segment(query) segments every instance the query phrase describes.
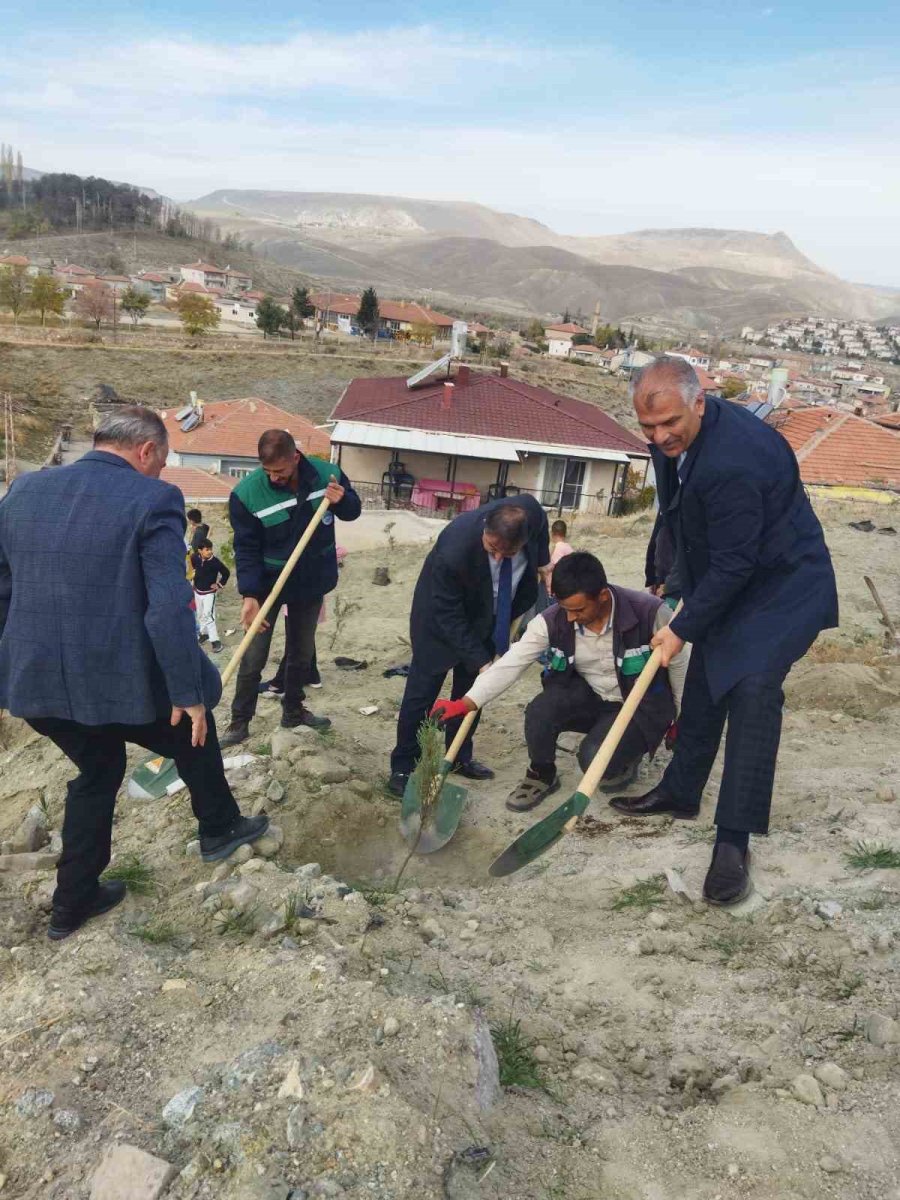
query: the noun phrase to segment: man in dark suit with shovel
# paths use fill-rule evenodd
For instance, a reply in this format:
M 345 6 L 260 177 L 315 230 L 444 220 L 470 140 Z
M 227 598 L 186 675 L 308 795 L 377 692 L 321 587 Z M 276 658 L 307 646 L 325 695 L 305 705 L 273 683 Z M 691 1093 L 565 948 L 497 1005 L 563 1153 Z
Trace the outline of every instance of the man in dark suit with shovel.
M 660 505 L 659 517 L 674 539 L 684 607 L 651 641 L 661 649 L 664 667 L 686 642 L 693 642 L 674 756 L 659 785 L 643 796 L 613 798 L 612 806 L 634 817 L 666 813 L 686 819 L 695 816 L 727 722 L 724 767 L 716 814 L 717 838 L 703 893 L 710 903 L 731 904 L 743 898 L 750 889 L 748 836 L 767 833 L 782 716 L 783 682 L 792 664 L 804 655 L 820 632 L 838 622 L 836 582 L 823 532 L 801 484 L 796 458 L 781 434 L 736 404 L 705 397 L 694 370 L 683 359 L 663 357 L 636 373 L 631 387 L 639 424 L 651 445 Z

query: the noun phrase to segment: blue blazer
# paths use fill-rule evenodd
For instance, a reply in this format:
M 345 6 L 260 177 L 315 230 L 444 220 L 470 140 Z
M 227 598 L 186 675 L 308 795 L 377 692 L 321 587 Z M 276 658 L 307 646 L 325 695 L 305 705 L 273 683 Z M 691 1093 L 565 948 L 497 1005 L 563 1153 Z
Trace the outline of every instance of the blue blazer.
M 838 624 L 838 604 L 835 576 L 823 532 L 802 485 L 794 452 L 779 432 L 736 404 L 707 398 L 701 430 L 684 459 L 680 489 L 675 462 L 651 446 L 657 481 L 661 522 L 667 523 L 675 541 L 685 607 L 670 626 L 684 640 L 702 645 L 711 694 L 716 702 L 741 679 L 758 672 L 788 670 L 808 649 L 820 631 Z
M 410 617 L 411 643 L 414 655 L 432 671 L 445 671 L 461 663 L 474 673 L 493 658 L 494 602 L 492 578 L 487 554 L 483 547 L 482 540 L 486 516 L 497 507 L 514 504 L 525 509 L 527 515 L 526 568 L 513 597 L 512 618 L 522 615 L 534 604 L 537 596 L 537 568 L 549 563 L 549 532 L 546 512 L 534 497 L 524 494 L 490 502 L 456 517 L 439 535 L 424 563 L 415 589 Z
M 197 644 L 191 587 L 185 576 L 184 497 L 176 487 L 142 475 L 116 454 L 93 450 L 74 464 L 19 477 L 0 506 L 0 705 L 19 718 L 61 717 L 87 725 L 146 724 L 169 714 L 172 706 L 215 705 L 221 697 L 220 675 Z

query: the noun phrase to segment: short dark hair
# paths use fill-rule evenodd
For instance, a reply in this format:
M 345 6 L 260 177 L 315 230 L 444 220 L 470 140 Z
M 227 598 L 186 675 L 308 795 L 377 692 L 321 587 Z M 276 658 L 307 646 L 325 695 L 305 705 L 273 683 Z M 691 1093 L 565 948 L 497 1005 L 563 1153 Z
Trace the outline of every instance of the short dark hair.
M 195 508 L 193 508 L 187 511 L 186 516 L 188 520 L 198 525 L 202 520 L 202 514 L 200 510 Z
M 297 449 L 295 437 L 286 430 L 280 429 L 271 429 L 265 431 L 261 436 L 258 443 L 258 457 L 262 463 L 268 463 L 293 457 Z
M 197 550 L 207 549 L 211 550 L 213 549 L 213 545 L 212 541 L 208 538 L 204 538 L 197 543 Z
M 579 593 L 592 596 L 597 595 L 609 585 L 604 567 L 596 556 L 586 551 L 577 551 L 561 559 L 554 567 L 552 578 L 552 591 L 557 600 L 567 599 Z
M 551 533 L 563 537 L 567 537 L 567 523 L 563 520 L 559 519 L 554 521 L 551 527 Z
M 523 546 L 527 539 L 527 512 L 520 506 L 512 503 L 499 506 L 488 514 L 485 519 L 484 530 L 500 543 L 504 550 L 517 551 Z

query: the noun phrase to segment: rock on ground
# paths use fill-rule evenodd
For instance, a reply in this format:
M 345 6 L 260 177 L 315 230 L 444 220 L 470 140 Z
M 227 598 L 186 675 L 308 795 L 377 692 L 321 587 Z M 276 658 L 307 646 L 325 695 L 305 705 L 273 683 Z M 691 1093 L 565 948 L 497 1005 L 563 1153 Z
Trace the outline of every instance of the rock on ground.
M 167 1162 L 134 1146 L 125 1143 L 109 1146 L 93 1177 L 90 1200 L 158 1200 L 178 1173 L 177 1168 Z

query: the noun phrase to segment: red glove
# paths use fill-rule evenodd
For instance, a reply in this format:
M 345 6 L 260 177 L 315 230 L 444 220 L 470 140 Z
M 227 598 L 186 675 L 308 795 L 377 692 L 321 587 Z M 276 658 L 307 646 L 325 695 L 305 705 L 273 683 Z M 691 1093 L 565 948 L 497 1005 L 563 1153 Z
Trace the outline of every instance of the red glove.
M 673 721 L 667 729 L 665 734 L 664 743 L 667 750 L 671 751 L 674 749 L 678 735 L 678 725 L 677 721 Z
M 462 699 L 458 700 L 439 699 L 433 706 L 429 714 L 430 718 L 434 719 L 443 724 L 454 719 L 464 717 L 471 711 L 466 701 Z

